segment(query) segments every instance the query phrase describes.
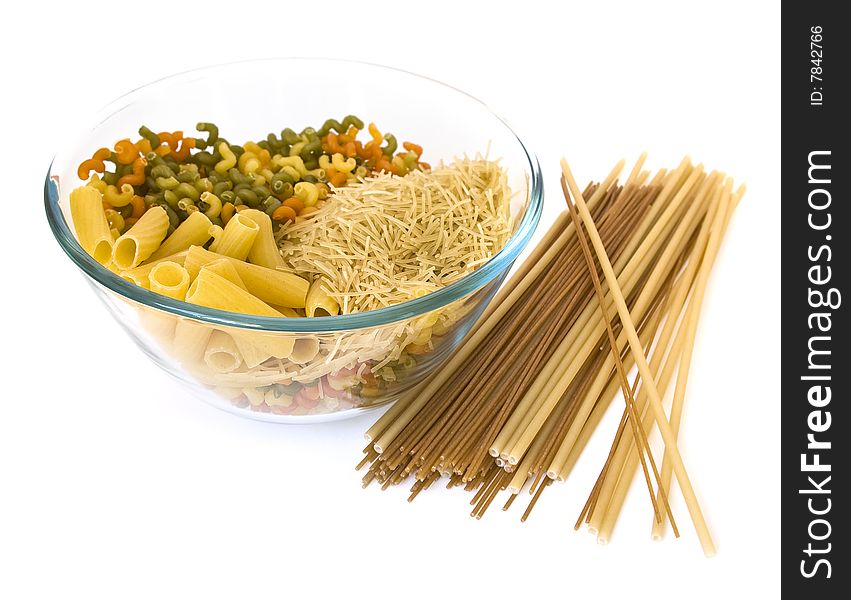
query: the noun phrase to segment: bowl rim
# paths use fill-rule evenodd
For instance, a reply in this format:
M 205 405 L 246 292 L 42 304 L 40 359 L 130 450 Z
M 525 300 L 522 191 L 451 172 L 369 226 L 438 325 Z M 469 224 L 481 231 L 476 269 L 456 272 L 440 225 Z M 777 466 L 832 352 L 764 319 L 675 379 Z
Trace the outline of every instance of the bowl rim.
M 157 294 L 124 279 L 100 264 L 84 251 L 71 231 L 61 210 L 58 184 L 52 173 L 55 156 L 51 161 L 44 183 L 44 201 L 48 222 L 55 238 L 66 254 L 88 278 L 126 299 L 179 316 L 216 325 L 261 331 L 300 333 L 338 332 L 381 326 L 416 317 L 445 306 L 476 291 L 507 270 L 529 242 L 539 222 L 543 205 L 543 177 L 538 159 L 526 146 L 511 126 L 485 103 L 469 93 L 435 79 L 399 68 L 363 61 L 313 57 L 287 57 L 243 60 L 204 66 L 157 79 L 119 96 L 100 111 L 94 127 L 123 109 L 134 96 L 158 84 L 174 81 L 222 68 L 267 61 L 325 61 L 363 66 L 393 72 L 433 83 L 467 97 L 487 110 L 515 139 L 525 155 L 530 173 L 528 206 L 517 228 L 501 250 L 478 268 L 455 282 L 424 296 L 387 307 L 358 313 L 323 317 L 264 317 L 203 307 Z

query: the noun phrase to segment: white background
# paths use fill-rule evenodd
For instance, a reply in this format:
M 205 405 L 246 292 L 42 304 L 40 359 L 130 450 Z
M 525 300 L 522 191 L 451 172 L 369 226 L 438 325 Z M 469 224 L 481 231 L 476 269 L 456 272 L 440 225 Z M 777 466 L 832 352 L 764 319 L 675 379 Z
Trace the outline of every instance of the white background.
M 315 3 L 182 3 L 68 2 L 49 10 L 35 2 L 21 3 L 2 20 L 2 203 L 2 391 L 0 395 L 0 598 L 208 598 L 353 597 L 538 597 L 538 593 L 669 598 L 776 597 L 779 589 L 779 8 L 768 2 L 515 3 L 335 2 Z M 467 495 L 439 488 L 408 505 L 404 489 L 362 491 L 353 465 L 359 460 L 363 433 L 376 415 L 328 425 L 286 427 L 257 423 L 220 412 L 192 399 L 136 349 L 108 316 L 51 237 L 42 211 L 42 181 L 52 155 L 63 145 L 63 136 L 116 96 L 164 75 L 208 64 L 258 57 L 310 54 L 348 57 L 397 66 L 445 81 L 480 97 L 513 124 L 544 165 L 547 199 L 540 234 L 563 206 L 557 182 L 557 160 L 567 154 L 580 181 L 603 177 L 616 160 L 649 150 L 651 167 L 674 166 L 685 153 L 749 184 L 710 283 L 691 376 L 681 447 L 718 545 L 717 557 L 704 559 L 678 492 L 673 506 L 683 529 L 682 539 L 651 542 L 648 501 L 635 484 L 609 547 L 571 529 L 612 436 L 614 421 L 606 420 L 570 480 L 549 489 L 526 524 L 519 524 L 520 502 L 505 514 L 495 506 L 480 522 L 468 517 Z

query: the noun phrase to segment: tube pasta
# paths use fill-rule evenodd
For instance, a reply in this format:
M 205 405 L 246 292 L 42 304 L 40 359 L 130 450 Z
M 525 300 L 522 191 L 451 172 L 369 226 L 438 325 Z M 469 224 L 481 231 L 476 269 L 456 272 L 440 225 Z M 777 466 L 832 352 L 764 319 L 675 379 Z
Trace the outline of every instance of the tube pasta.
M 223 234 L 223 227 L 213 224 L 210 230 L 210 233 L 213 240 L 210 244 L 209 247 L 211 251 L 215 252 Z
M 107 219 L 104 213 L 102 195 L 96 188 L 89 186 L 82 186 L 72 191 L 70 197 L 70 206 L 72 219 L 78 240 L 83 249 L 99 263 L 103 265 L 108 265 L 112 259 L 113 239 Z
M 160 245 L 165 237 L 169 226 L 169 218 L 165 210 L 161 207 L 153 207 L 144 213 L 140 219 L 126 232 L 117 239 L 113 247 L 112 259 L 120 269 L 129 269 L 137 266 L 152 255 Z
M 172 346 L 172 353 L 179 361 L 185 365 L 195 365 L 202 361 L 208 342 L 213 330 L 209 325 L 203 324 L 187 319 L 180 319 L 176 324 L 174 338 Z
M 210 271 L 224 278 L 234 284 L 247 291 L 246 287 L 233 264 L 230 261 L 223 257 L 224 258 L 217 259 L 202 267 L 202 270 Z
M 279 333 L 265 333 L 249 331 L 234 331 L 233 335 L 240 347 L 250 345 L 256 348 L 255 352 L 258 357 L 260 353 L 265 353 L 267 358 L 271 356 L 282 359 L 290 357 L 296 342 L 295 338 L 290 335 Z
M 183 300 L 190 284 L 189 274 L 183 266 L 172 261 L 164 260 L 155 265 L 149 274 L 150 291 L 178 300 Z
M 243 261 L 247 258 L 260 230 L 259 225 L 253 220 L 244 216 L 240 213 L 236 213 L 228 222 L 224 229 L 221 238 L 217 240 L 216 251 L 221 254 L 230 257 Z
M 319 352 L 320 346 L 318 338 L 314 337 L 307 337 L 296 340 L 289 357 L 291 361 L 300 364 L 304 364 L 309 362 L 315 358 Z
M 207 269 L 201 269 L 196 278 L 191 285 L 186 296 L 186 301 L 194 304 L 225 311 L 271 317 L 282 317 L 283 315 L 255 296 L 221 276 Z
M 173 343 L 175 336 L 175 331 L 178 318 L 173 315 L 154 309 L 140 310 L 140 324 L 147 334 L 156 341 L 157 345 L 165 351 L 171 352 Z
M 316 311 L 320 310 L 330 316 L 334 316 L 339 314 L 339 305 L 334 299 L 329 296 L 327 292 L 323 287 L 323 279 L 317 278 L 310 286 L 307 293 L 305 303 L 305 312 L 307 317 L 313 317 L 317 316 Z
M 267 268 L 237 260 L 232 258 L 228 258 L 239 274 L 249 292 L 267 304 L 293 308 L 304 308 L 305 300 L 309 285 L 306 280 L 292 273 Z M 186 258 L 185 265 L 191 277 L 196 277 L 203 266 L 224 256 L 195 246 L 190 248 Z M 279 312 L 276 316 L 281 316 Z
M 185 250 L 176 254 L 168 256 L 155 260 L 150 260 L 145 264 L 130 270 L 119 271 L 118 274 L 123 278 L 146 289 L 150 289 L 150 273 L 157 265 L 163 262 L 171 262 L 183 266 L 188 252 Z
M 251 220 L 258 225 L 258 232 L 253 244 L 250 249 L 247 257 L 248 261 L 254 264 L 271 269 L 284 268 L 285 264 L 274 238 L 271 219 L 269 215 L 259 210 L 253 209 L 249 209 L 239 212 L 240 216 Z
M 161 245 L 150 257 L 149 260 L 157 260 L 186 250 L 192 246 L 200 246 L 204 244 L 210 239 L 213 225 L 209 218 L 203 213 L 196 211 L 189 215 Z
M 272 354 L 253 343 L 249 336 L 234 335 L 233 339 L 239 351 L 243 361 L 248 368 L 252 368 L 256 367 L 271 357 Z
M 240 367 L 242 363 L 242 357 L 232 337 L 226 333 L 220 330 L 214 330 L 210 337 L 204 352 L 204 362 L 210 369 L 220 373 L 228 373 L 234 371 Z

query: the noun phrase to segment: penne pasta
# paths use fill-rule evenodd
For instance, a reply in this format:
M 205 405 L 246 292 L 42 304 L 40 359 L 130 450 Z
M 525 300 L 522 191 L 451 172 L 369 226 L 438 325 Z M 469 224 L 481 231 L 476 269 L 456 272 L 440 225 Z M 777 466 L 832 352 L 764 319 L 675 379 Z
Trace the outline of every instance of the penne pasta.
M 250 249 L 247 257 L 248 261 L 254 264 L 271 269 L 280 268 L 284 268 L 285 264 L 274 238 L 271 217 L 264 212 L 254 209 L 240 211 L 239 215 L 249 219 L 256 223 L 259 228 L 258 233 Z
M 70 205 L 72 221 L 81 247 L 99 263 L 106 266 L 111 262 L 113 245 L 113 239 L 108 222 L 104 213 L 102 194 L 92 186 L 82 186 L 72 191 L 70 197 Z
M 306 280 L 292 273 L 274 269 L 270 269 L 231 258 L 226 259 L 231 262 L 250 293 L 266 303 L 278 306 L 293 308 L 304 308 L 309 285 Z M 185 266 L 191 277 L 196 277 L 202 266 L 224 257 L 217 253 L 208 251 L 194 245 L 189 251 L 186 257 Z
M 130 270 L 116 271 L 121 277 L 137 285 L 146 289 L 150 289 L 149 275 L 155 266 L 163 262 L 171 262 L 182 266 L 186 260 L 187 250 L 182 252 L 156 260 L 150 261 L 145 264 Z
M 149 275 L 150 291 L 178 300 L 184 300 L 187 291 L 190 284 L 189 274 L 183 266 L 177 263 L 166 260 L 157 263 L 151 271 Z
M 258 359 L 261 354 L 265 354 L 264 360 L 270 357 L 281 358 L 281 359 L 290 357 L 296 340 L 293 336 L 281 333 L 265 333 L 250 331 L 234 331 L 233 336 L 240 348 L 244 348 L 248 345 L 254 346 L 254 349 L 249 349 L 243 357 L 249 357 L 253 361 Z
M 211 238 L 213 225 L 209 218 L 203 213 L 197 211 L 190 214 L 175 230 L 172 234 L 165 239 L 160 247 L 150 256 L 149 260 L 157 260 L 185 250 L 194 245 L 202 246 Z
M 146 211 L 133 226 L 116 240 L 113 249 L 112 260 L 120 269 L 130 269 L 137 266 L 152 255 L 160 245 L 165 237 L 169 226 L 169 218 L 163 207 L 155 206 Z
M 242 363 L 241 355 L 232 337 L 226 333 L 220 330 L 214 330 L 211 335 L 207 344 L 204 354 L 204 363 L 212 370 L 219 373 L 229 373 L 239 368 Z
M 241 261 L 245 261 L 258 235 L 260 228 L 256 222 L 240 213 L 236 213 L 227 223 L 220 238 L 216 240 L 216 252 L 225 256 L 231 257 Z
M 316 278 L 309 288 L 306 296 L 305 305 L 305 312 L 307 317 L 324 316 L 334 316 L 339 314 L 339 305 L 334 299 L 330 297 L 323 287 L 323 282 L 322 278 Z
M 283 315 L 255 296 L 221 276 L 207 269 L 201 269 L 198 275 L 190 286 L 185 301 L 198 305 L 225 311 L 271 317 L 282 317 Z

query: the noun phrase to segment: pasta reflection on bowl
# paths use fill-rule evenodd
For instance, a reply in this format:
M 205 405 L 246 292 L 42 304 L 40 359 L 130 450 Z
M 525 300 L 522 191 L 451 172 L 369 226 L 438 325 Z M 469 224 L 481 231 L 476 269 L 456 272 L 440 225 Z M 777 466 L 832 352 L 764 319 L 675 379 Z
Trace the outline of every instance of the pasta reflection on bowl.
M 202 399 L 238 414 L 275 422 L 306 422 L 344 417 L 398 399 L 440 366 L 472 327 L 535 230 L 542 206 L 542 183 L 537 162 L 507 125 L 474 98 L 438 82 L 393 69 L 354 62 L 313 59 L 275 59 L 218 66 L 177 75 L 136 90 L 106 108 L 91 128 L 55 157 L 45 182 L 45 210 L 55 237 L 112 314 L 145 353 Z M 371 142 L 355 139 L 366 124 L 353 117 L 312 130 L 330 114 L 367 115 L 412 142 L 399 143 L 370 124 Z M 258 139 L 284 122 L 304 127 L 300 134 L 269 134 L 268 141 L 234 144 L 235 139 Z M 451 268 L 431 245 L 437 239 L 445 247 L 466 239 Z M 354 238 L 364 260 L 339 263 Z M 360 234 L 374 226 L 374 213 L 386 219 L 393 231 Z M 200 117 L 208 138 L 182 136 Z M 149 132 L 144 122 L 176 130 L 173 134 Z M 459 158 L 479 154 L 499 161 Z M 422 162 L 423 147 L 434 167 Z M 447 207 L 431 207 L 433 196 Z M 464 198 L 443 190 L 462 189 Z M 269 73 L 287 72 L 285 81 Z M 139 129 L 139 143 L 129 139 Z

